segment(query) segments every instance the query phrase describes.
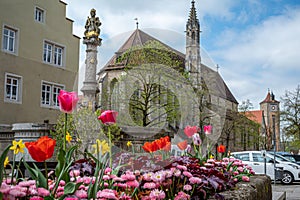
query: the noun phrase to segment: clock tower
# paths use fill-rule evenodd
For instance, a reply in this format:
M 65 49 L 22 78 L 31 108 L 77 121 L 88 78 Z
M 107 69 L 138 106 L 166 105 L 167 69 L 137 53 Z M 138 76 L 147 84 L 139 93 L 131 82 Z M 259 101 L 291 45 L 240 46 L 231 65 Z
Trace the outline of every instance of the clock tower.
M 280 102 L 276 100 L 275 101 L 275 96 L 272 92 L 268 91 L 266 98 L 260 103 L 260 110 L 262 110 L 264 114 L 263 119 L 264 117 L 266 137 L 267 138 L 266 143 L 267 149 L 271 149 L 274 148 L 274 140 L 276 143 L 276 151 L 281 151 L 280 146 L 280 111 L 279 106 Z

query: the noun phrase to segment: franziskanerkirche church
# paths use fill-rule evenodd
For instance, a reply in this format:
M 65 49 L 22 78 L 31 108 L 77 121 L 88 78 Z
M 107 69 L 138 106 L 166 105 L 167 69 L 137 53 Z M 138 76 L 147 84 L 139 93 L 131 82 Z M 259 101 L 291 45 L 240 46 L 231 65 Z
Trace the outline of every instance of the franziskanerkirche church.
M 200 127 L 207 124 L 213 124 L 213 134 L 211 139 L 218 143 L 222 143 L 229 146 L 233 146 L 227 138 L 227 145 L 223 135 L 225 124 L 231 120 L 230 113 L 237 111 L 238 103 L 218 71 L 215 70 L 201 62 L 200 47 L 200 34 L 201 30 L 199 21 L 196 13 L 195 2 L 192 0 L 191 6 L 185 30 L 186 38 L 186 50 L 185 54 L 180 52 L 165 44 L 158 39 L 151 36 L 137 27 L 126 41 L 115 53 L 107 63 L 103 66 L 98 74 L 98 78 L 99 92 L 97 96 L 98 107 L 102 110 L 113 109 L 118 111 L 123 132 L 146 139 L 152 137 L 151 129 L 158 128 L 161 134 L 173 135 L 182 131 L 186 125 L 196 125 Z M 138 128 L 133 131 L 129 127 L 143 127 L 143 130 Z M 131 139 L 124 136 L 124 141 Z

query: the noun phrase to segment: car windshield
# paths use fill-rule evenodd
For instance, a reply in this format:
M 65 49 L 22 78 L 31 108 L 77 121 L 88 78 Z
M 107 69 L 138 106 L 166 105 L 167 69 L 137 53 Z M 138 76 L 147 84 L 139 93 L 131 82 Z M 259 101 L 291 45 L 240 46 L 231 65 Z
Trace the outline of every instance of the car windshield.
M 286 158 L 291 161 L 294 162 L 296 162 L 295 158 L 293 156 L 289 155 L 284 155 L 284 158 Z
M 291 162 L 292 161 L 280 155 L 277 155 L 276 153 L 275 158 L 278 162 L 279 161 Z M 271 156 L 274 157 L 274 153 L 269 153 L 273 155 Z

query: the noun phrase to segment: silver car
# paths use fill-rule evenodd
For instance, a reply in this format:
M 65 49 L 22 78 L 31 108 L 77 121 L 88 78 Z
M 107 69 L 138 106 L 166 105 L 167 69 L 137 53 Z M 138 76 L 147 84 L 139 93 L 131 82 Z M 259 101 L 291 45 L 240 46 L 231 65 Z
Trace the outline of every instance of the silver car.
M 278 156 L 275 157 L 276 163 L 274 163 L 274 155 L 264 152 L 265 156 L 265 158 L 261 151 L 244 151 L 240 152 L 235 152 L 231 153 L 232 156 L 243 161 L 243 163 L 247 164 L 252 167 L 256 174 L 264 174 L 264 166 L 265 168 L 264 161 L 264 157 L 266 160 L 266 173 L 273 181 L 274 179 L 274 165 L 276 165 L 276 167 L 283 168 L 283 173 L 281 181 L 284 184 L 290 184 L 295 181 L 300 181 L 300 166 L 294 163 L 286 161 L 287 160 L 282 159 Z

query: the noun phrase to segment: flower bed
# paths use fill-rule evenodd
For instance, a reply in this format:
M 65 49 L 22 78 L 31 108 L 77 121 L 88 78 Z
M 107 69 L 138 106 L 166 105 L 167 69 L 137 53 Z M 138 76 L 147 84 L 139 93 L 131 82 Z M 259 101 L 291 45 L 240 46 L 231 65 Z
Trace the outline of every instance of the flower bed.
M 222 195 L 218 193 L 228 190 L 233 189 L 240 180 L 249 181 L 248 173 L 252 170 L 240 161 L 233 158 L 223 158 L 220 162 L 210 158 L 203 166 L 199 166 L 199 160 L 186 156 L 174 158 L 170 164 L 157 171 L 145 171 L 138 170 L 132 171 L 126 168 L 115 171 L 108 167 L 102 169 L 99 173 L 99 177 L 95 177 L 95 162 L 90 160 L 82 160 L 75 163 L 69 168 L 69 182 L 61 179 L 57 185 L 56 179 L 48 179 L 49 189 L 37 186 L 37 180 L 22 180 L 16 181 L 14 178 L 12 185 L 10 179 L 4 179 L 0 191 L 3 195 L 3 199 L 20 199 L 21 197 L 25 199 L 88 199 L 93 188 L 97 183 L 97 188 L 95 191 L 96 199 L 190 199 L 194 198 L 203 199 L 207 199 L 212 196 L 217 199 L 222 199 Z M 143 158 L 137 159 L 137 161 L 143 159 L 145 165 L 153 161 Z M 160 162 L 156 169 L 161 167 Z
M 77 160 L 74 156 L 79 146 L 70 144 L 72 137 L 67 128 L 68 114 L 74 109 L 77 99 L 75 93 L 68 93 L 61 90 L 59 98 L 61 109 L 65 114 L 64 132 L 63 137 L 54 139 L 46 137 L 40 137 L 37 141 L 29 142 L 15 141 L 5 149 L 0 158 L 0 199 L 8 200 L 19 199 L 44 200 L 63 199 L 69 200 L 84 199 L 122 199 L 127 200 L 132 199 L 139 200 L 172 199 L 176 200 L 193 199 L 207 199 L 211 197 L 218 199 L 223 199 L 221 192 L 234 189 L 237 183 L 242 181 L 248 182 L 250 176 L 254 174 L 253 170 L 239 160 L 232 158 L 215 159 L 208 146 L 208 151 L 206 155 L 202 154 L 202 143 L 203 137 L 199 133 L 199 128 L 195 126 L 187 126 L 184 131 L 187 138 L 176 145 L 182 150 L 182 156 L 174 157 L 170 155 L 171 145 L 171 140 L 168 136 L 143 144 L 144 154 L 136 154 L 133 148 L 132 152 L 113 152 L 110 126 L 116 123 L 117 111 L 103 111 L 98 118 L 107 128 L 107 137 L 108 142 L 97 139 L 93 146 L 94 154 L 87 151 L 83 152 L 84 159 Z M 24 152 L 25 146 L 33 159 L 38 162 L 44 162 L 45 166 L 44 174 L 34 163 L 31 167 L 25 160 L 20 161 L 26 168 L 31 177 L 24 177 L 19 172 L 19 165 L 14 164 L 16 155 Z M 52 157 L 55 145 L 58 145 L 57 164 L 55 171 L 47 172 L 46 160 Z M 14 151 L 12 166 L 8 164 L 7 154 L 10 149 Z M 4 170 L 6 166 L 11 166 L 12 176 L 8 177 Z M 206 135 L 211 133 L 212 126 L 208 125 L 203 128 Z M 221 146 L 217 149 L 222 156 L 225 151 L 225 147 Z M 128 148 L 133 144 L 129 141 Z

